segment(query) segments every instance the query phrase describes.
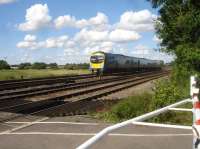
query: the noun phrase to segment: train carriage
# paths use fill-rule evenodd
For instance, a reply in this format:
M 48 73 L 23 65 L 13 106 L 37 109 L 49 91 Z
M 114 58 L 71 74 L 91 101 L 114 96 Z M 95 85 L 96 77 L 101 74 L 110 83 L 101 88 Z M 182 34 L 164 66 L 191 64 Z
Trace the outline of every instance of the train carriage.
M 103 52 L 100 51 L 92 53 L 92 54 L 90 58 L 90 68 L 92 72 L 99 72 L 99 71 L 104 73 L 115 72 L 121 72 L 130 71 L 134 72 L 139 71 L 145 71 L 156 70 L 161 69 L 162 61 L 154 60 L 147 59 L 143 58 L 132 57 L 119 54 L 106 53 L 104 52 Z

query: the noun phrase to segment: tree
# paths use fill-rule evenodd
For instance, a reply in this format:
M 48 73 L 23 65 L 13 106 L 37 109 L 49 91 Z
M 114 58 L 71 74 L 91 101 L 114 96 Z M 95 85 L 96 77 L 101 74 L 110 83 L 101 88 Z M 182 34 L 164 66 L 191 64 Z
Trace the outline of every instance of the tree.
M 4 60 L 0 60 L 0 70 L 3 69 L 10 69 L 10 65 Z
M 52 69 L 58 69 L 58 67 L 57 63 L 50 63 L 49 65 L 48 63 L 48 67 Z
M 22 69 L 27 69 L 31 68 L 31 63 L 23 63 L 19 64 L 19 67 L 17 68 Z
M 34 69 L 46 69 L 47 65 L 46 63 L 40 62 L 35 62 L 32 66 L 31 68 Z
M 190 70 L 200 71 L 200 8 L 200 1 L 198 0 L 149 0 L 152 4 L 153 8 L 157 8 L 159 11 L 160 17 L 159 17 L 156 25 L 156 29 L 158 37 L 162 39 L 162 43 L 161 44 L 162 48 L 161 50 L 166 52 L 175 54 L 177 58 L 176 59 L 176 64 L 186 68 Z
M 89 64 L 87 63 L 82 63 L 80 64 L 67 64 L 63 67 L 66 69 L 72 70 L 81 69 L 89 69 Z

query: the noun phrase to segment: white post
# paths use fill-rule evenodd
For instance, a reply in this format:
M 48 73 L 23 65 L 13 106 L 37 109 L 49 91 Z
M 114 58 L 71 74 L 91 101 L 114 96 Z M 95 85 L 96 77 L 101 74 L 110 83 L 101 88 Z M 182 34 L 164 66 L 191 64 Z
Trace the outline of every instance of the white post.
M 199 95 L 199 88 L 197 88 L 197 77 L 195 76 L 191 76 L 190 87 L 190 94 L 192 98 L 193 104 L 193 149 L 200 149 L 200 103 L 198 95 Z

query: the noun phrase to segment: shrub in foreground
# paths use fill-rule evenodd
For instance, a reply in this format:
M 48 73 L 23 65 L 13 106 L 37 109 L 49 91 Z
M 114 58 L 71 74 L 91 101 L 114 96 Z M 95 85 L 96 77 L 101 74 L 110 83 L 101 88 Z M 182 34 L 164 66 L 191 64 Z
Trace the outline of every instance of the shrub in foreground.
M 152 94 L 148 93 L 144 93 L 144 94 L 132 96 L 133 97 L 127 97 L 129 98 L 125 99 L 112 107 L 111 108 L 108 112 L 101 113 L 96 116 L 103 119 L 106 121 L 118 122 L 121 121 L 135 117 L 140 115 L 144 113 L 149 111 L 149 105 L 151 101 L 152 97 Z
M 187 97 L 189 93 L 185 88 L 187 88 L 187 84 L 181 87 L 179 87 L 170 79 L 163 79 L 161 80 L 156 82 L 155 84 L 154 93 L 150 94 L 151 93 L 145 93 L 126 98 L 109 109 L 109 111 L 103 113 L 97 114 L 97 118 L 98 117 L 105 120 L 105 121 L 114 122 L 118 122 L 133 118 L 137 116 L 139 116 L 145 113 L 150 112 L 168 105 L 183 99 Z M 184 120 L 184 117 L 177 113 L 173 112 L 168 112 L 164 114 L 151 119 L 150 121 L 157 122 L 169 122 L 178 123 L 183 122 L 184 124 L 186 123 L 190 123 L 191 119 L 191 117 L 189 114 Z

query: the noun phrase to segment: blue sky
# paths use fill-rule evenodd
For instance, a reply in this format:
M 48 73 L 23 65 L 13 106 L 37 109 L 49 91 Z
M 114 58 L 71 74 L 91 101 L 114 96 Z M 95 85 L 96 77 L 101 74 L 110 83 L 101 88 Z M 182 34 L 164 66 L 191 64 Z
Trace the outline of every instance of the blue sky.
M 79 62 L 88 62 L 88 58 L 91 52 L 98 50 L 101 50 L 106 52 L 119 53 L 132 56 L 144 57 L 154 59 L 160 59 L 169 62 L 173 57 L 153 50 L 158 47 L 160 40 L 155 35 L 153 25 L 158 15 L 156 10 L 152 9 L 150 3 L 145 0 L 57 0 L 59 1 L 51 0 L 0 0 L 0 16 L 1 20 L 0 25 L 0 59 L 6 59 L 10 64 L 14 64 L 24 62 L 31 62 L 40 61 L 49 63 L 52 62 L 56 62 L 60 64 Z

